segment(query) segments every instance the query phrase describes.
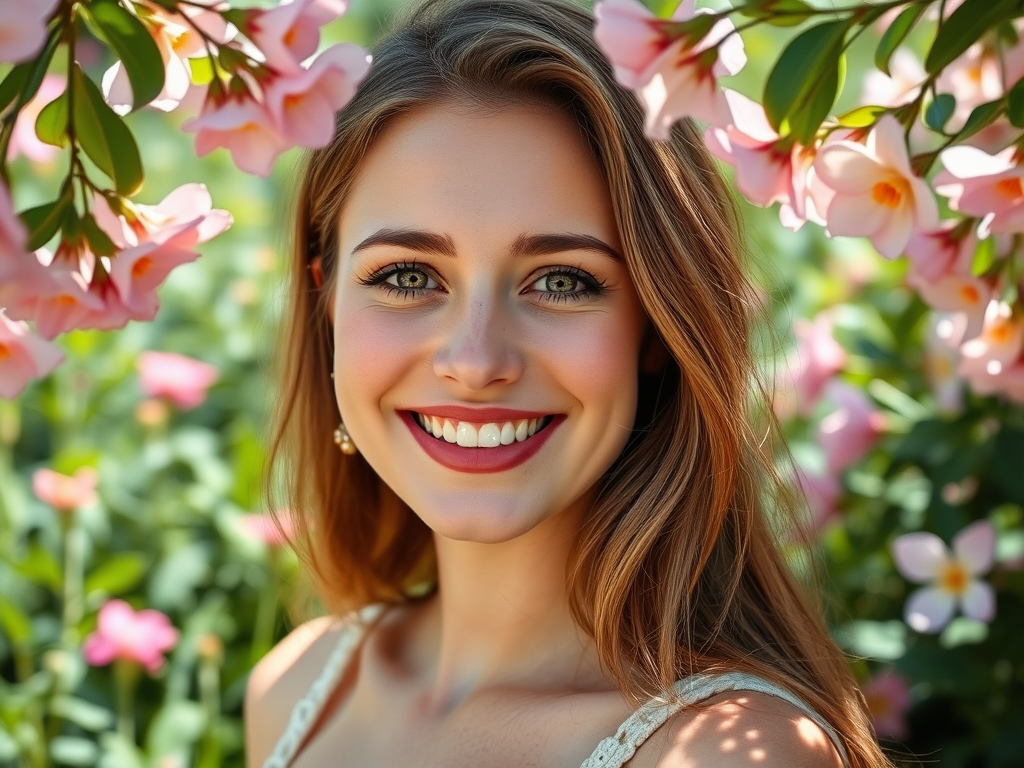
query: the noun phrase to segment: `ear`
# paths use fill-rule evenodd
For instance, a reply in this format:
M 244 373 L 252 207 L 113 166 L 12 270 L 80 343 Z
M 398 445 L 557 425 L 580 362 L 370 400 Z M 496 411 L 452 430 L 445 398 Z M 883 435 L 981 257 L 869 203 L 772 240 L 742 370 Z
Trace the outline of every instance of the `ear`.
M 318 255 L 312 258 L 309 264 L 309 268 L 312 278 L 317 289 L 323 288 L 324 278 L 322 264 L 322 257 Z
M 641 344 L 640 357 L 640 370 L 646 374 L 658 374 L 664 370 L 669 358 L 669 353 L 653 323 L 649 323 Z

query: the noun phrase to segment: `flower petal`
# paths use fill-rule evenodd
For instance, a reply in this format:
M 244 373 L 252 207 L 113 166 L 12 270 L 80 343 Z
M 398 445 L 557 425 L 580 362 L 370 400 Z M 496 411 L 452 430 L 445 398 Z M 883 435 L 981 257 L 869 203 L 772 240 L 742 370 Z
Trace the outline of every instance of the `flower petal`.
M 934 534 L 926 532 L 915 532 L 898 537 L 893 543 L 892 552 L 897 569 L 904 577 L 913 582 L 924 583 L 937 577 L 949 561 L 948 549 L 942 540 Z
M 970 574 L 975 576 L 983 574 L 990 570 L 993 564 L 995 551 L 995 532 L 993 526 L 986 519 L 971 524 L 960 531 L 953 540 L 952 545 L 956 557 L 965 567 Z
M 993 589 L 988 583 L 980 580 L 971 580 L 961 597 L 961 607 L 964 615 L 970 618 L 986 622 L 991 621 L 995 613 L 995 598 Z
M 928 587 L 916 591 L 911 595 L 906 604 L 904 614 L 905 621 L 914 630 L 925 633 L 937 633 L 948 623 L 953 614 L 955 606 L 955 598 L 948 593 L 937 588 Z

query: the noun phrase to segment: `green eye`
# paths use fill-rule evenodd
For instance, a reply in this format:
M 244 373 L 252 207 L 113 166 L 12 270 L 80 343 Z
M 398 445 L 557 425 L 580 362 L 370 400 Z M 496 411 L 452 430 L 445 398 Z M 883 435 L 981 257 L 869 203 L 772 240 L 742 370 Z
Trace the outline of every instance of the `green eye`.
M 545 290 L 555 293 L 571 293 L 576 291 L 580 281 L 574 276 L 562 273 L 551 273 L 545 276 L 544 281 Z
M 436 282 L 431 279 L 426 273 L 420 270 L 406 269 L 395 272 L 387 278 L 387 282 L 403 290 L 416 290 L 436 287 Z

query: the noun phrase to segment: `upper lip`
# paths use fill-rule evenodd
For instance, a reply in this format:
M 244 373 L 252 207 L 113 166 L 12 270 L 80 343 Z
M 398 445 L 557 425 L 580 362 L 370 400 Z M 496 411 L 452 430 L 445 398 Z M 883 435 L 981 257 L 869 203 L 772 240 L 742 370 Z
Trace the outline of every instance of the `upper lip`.
M 511 421 L 538 418 L 553 415 L 550 411 L 523 410 L 495 407 L 475 407 L 451 405 L 438 405 L 408 408 L 407 410 L 417 413 L 440 418 L 446 418 L 461 421 L 483 423 Z

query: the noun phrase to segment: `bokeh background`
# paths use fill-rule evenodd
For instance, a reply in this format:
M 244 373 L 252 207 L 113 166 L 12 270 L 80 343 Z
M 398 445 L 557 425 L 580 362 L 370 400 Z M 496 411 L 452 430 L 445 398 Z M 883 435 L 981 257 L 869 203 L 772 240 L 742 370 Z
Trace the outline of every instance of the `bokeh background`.
M 202 247 L 202 259 L 176 270 L 161 290 L 157 321 L 110 333 L 76 331 L 61 337 L 68 361 L 13 402 L 0 400 L 0 766 L 243 766 L 242 702 L 247 675 L 255 662 L 303 616 L 316 611 L 295 557 L 265 524 L 261 479 L 272 389 L 270 373 L 287 243 L 290 192 L 300 155 L 286 154 L 266 181 L 240 173 L 221 149 L 200 160 L 179 125 L 199 104 L 165 115 L 145 110 L 128 118 L 143 150 L 147 179 L 140 201 L 155 202 L 183 183 L 201 181 L 235 218 L 233 229 Z M 836 638 L 847 649 L 883 739 L 896 755 L 917 755 L 923 763 L 962 768 L 1024 766 L 1024 407 L 970 394 L 954 376 L 950 354 L 934 340 L 935 319 L 902 279 L 906 265 L 881 259 L 864 240 L 829 240 L 810 224 L 796 234 L 780 227 L 776 213 L 745 205 L 753 270 L 772 321 L 764 362 L 785 377 L 787 356 L 818 333 L 835 339 L 843 355 L 825 378 L 856 388 L 871 411 L 871 433 L 832 486 L 825 482 L 829 457 L 820 426 L 838 408 L 835 397 L 824 396 L 812 413 L 798 414 L 780 404 L 792 450 L 808 486 L 822 590 Z M 890 545 L 900 534 L 927 529 L 949 543 L 968 523 L 985 520 L 997 531 L 995 567 L 983 576 L 996 590 L 996 615 L 990 623 L 957 617 L 938 634 L 915 633 L 903 620 L 903 605 L 914 588 L 895 568 Z M 90 666 L 81 651 L 103 605 L 114 598 L 165 614 L 179 634 L 162 665 L 152 673 L 128 665 Z M 403 0 L 353 0 L 349 13 L 326 29 L 326 42 L 373 42 Z M 97 478 L 97 493 L 68 511 L 33 490 L 33 474 L 40 469 Z M 22 158 L 13 163 L 18 209 L 47 199 L 63 175 L 61 160 L 40 164 Z M 756 30 L 745 38 L 751 62 L 734 86 L 755 94 L 788 32 Z M 179 353 L 212 366 L 216 376 L 208 387 L 186 369 L 160 384 L 147 374 L 144 352 Z M 851 52 L 845 99 L 853 104 L 870 60 L 871 40 Z M 88 70 L 96 76 L 109 64 L 98 45 Z

